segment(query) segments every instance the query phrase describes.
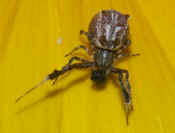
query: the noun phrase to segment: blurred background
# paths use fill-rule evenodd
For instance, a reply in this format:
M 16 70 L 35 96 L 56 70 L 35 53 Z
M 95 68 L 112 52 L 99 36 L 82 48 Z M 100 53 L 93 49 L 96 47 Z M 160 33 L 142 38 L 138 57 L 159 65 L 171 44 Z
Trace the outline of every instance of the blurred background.
M 0 133 L 86 133 L 165 133 L 174 133 L 175 129 L 174 125 L 175 111 L 174 103 L 175 99 L 175 87 L 174 83 L 175 77 L 175 56 L 174 51 L 175 47 L 174 42 L 175 29 L 174 0 L 163 1 L 159 0 L 152 1 L 134 0 L 1 0 L 0 3 Z M 69 72 L 60 78 L 54 87 L 50 81 L 25 97 L 17 103 L 15 103 L 16 98 L 35 85 L 39 82 L 47 75 L 55 69 L 60 69 L 70 59 L 63 56 L 80 44 L 89 45 L 87 38 L 78 34 L 82 29 L 87 31 L 89 22 L 96 13 L 105 9 L 114 9 L 124 14 L 128 14 L 132 17 L 129 20 L 132 45 L 130 46 L 131 53 L 140 53 L 140 57 L 135 57 L 129 58 L 121 62 L 116 62 L 115 66 L 120 68 L 127 69 L 130 73 L 130 81 L 132 88 L 132 93 L 134 110 L 129 117 L 129 126 L 126 125 L 126 120 L 120 88 L 117 83 L 117 75 L 109 79 L 103 88 L 98 91 L 90 79 L 90 70 L 77 70 Z M 81 49 L 74 54 L 87 58 L 89 58 Z

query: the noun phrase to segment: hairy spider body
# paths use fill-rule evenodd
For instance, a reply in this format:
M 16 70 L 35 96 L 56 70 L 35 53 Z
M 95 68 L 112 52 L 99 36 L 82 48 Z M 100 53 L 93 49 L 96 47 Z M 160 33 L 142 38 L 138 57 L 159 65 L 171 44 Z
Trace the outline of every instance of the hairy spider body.
M 123 53 L 124 49 L 127 49 L 130 44 L 130 40 L 128 38 L 129 30 L 128 21 L 129 15 L 124 15 L 114 10 L 103 10 L 96 14 L 93 18 L 89 25 L 88 33 L 82 30 L 81 29 L 80 34 L 83 34 L 87 36 L 90 43 L 91 49 L 94 52 L 91 54 L 86 46 L 82 45 L 79 46 L 73 49 L 70 53 L 66 54 L 66 57 L 70 55 L 75 51 L 79 49 L 83 49 L 92 57 L 91 61 L 75 56 L 71 58 L 67 64 L 60 70 L 56 70 L 54 71 L 50 74 L 40 83 L 36 86 L 32 88 L 25 93 L 16 100 L 17 103 L 22 97 L 23 97 L 30 92 L 48 80 L 54 80 L 54 84 L 55 83 L 58 77 L 66 72 L 71 70 L 74 69 L 80 69 L 87 68 L 91 67 L 92 71 L 91 75 L 91 79 L 96 83 L 99 83 L 104 81 L 109 74 L 113 73 L 117 73 L 119 76 L 118 78 L 119 80 L 123 96 L 126 114 L 127 116 L 127 124 L 128 122 L 128 117 L 129 113 L 133 110 L 131 95 L 131 90 L 129 82 L 129 74 L 127 70 L 116 68 L 113 67 L 113 62 L 118 59 L 122 57 L 135 56 L 139 54 L 128 55 L 130 54 Z M 80 63 L 71 63 L 75 60 L 80 61 Z M 123 74 L 125 74 L 125 77 L 123 77 Z

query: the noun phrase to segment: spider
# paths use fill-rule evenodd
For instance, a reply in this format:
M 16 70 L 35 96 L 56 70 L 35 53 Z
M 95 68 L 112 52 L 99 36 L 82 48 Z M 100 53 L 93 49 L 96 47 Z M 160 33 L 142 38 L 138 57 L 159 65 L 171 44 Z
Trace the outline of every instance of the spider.
M 131 42 L 128 37 L 129 33 L 129 28 L 128 21 L 129 15 L 125 15 L 118 12 L 119 11 L 111 10 L 102 10 L 95 15 L 90 22 L 88 32 L 86 32 L 82 30 L 80 32 L 81 36 L 83 33 L 88 39 L 90 43 L 90 48 L 92 52 L 91 54 L 90 51 L 86 46 L 82 45 L 75 47 L 72 51 L 65 55 L 67 56 L 72 55 L 72 53 L 78 50 L 78 49 L 82 49 L 86 51 L 89 56 L 91 57 L 91 61 L 82 58 L 77 56 L 73 56 L 68 62 L 68 63 L 59 70 L 55 70 L 51 73 L 41 82 L 37 85 L 25 92 L 24 94 L 17 98 L 16 102 L 17 102 L 22 98 L 33 90 L 37 88 L 47 81 L 48 80 L 53 80 L 54 85 L 56 81 L 59 76 L 73 69 L 80 69 L 91 68 L 92 70 L 91 76 L 91 80 L 98 84 L 104 82 L 109 74 L 114 73 L 114 74 L 118 74 L 119 78 L 120 86 L 122 91 L 124 102 L 127 121 L 128 124 L 128 116 L 129 114 L 133 109 L 131 94 L 131 87 L 129 81 L 129 72 L 126 70 L 118 68 L 115 68 L 113 65 L 114 61 L 119 60 L 120 58 L 132 56 L 138 56 L 139 54 L 128 54 L 123 51 L 129 48 Z M 81 63 L 74 63 L 72 62 L 76 60 L 80 62 Z

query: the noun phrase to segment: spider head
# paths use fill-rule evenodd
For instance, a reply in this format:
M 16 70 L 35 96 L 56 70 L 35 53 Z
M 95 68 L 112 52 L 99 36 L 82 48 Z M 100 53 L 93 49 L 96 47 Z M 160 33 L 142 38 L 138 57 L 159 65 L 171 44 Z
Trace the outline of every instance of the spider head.
M 96 83 L 100 83 L 105 81 L 106 79 L 106 74 L 105 70 L 94 70 L 93 72 L 92 70 L 91 80 L 95 81 Z

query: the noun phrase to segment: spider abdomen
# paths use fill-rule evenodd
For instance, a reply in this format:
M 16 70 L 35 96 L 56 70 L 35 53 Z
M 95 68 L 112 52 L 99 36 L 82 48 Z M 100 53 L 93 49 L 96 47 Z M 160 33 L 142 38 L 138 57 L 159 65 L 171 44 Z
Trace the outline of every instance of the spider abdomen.
M 120 48 L 123 44 L 124 46 L 124 41 L 125 41 L 128 35 L 128 15 L 124 15 L 114 10 L 103 10 L 95 15 L 90 23 L 88 32 L 89 34 L 88 38 L 92 45 L 94 45 L 97 47 L 106 49 L 113 50 Z

